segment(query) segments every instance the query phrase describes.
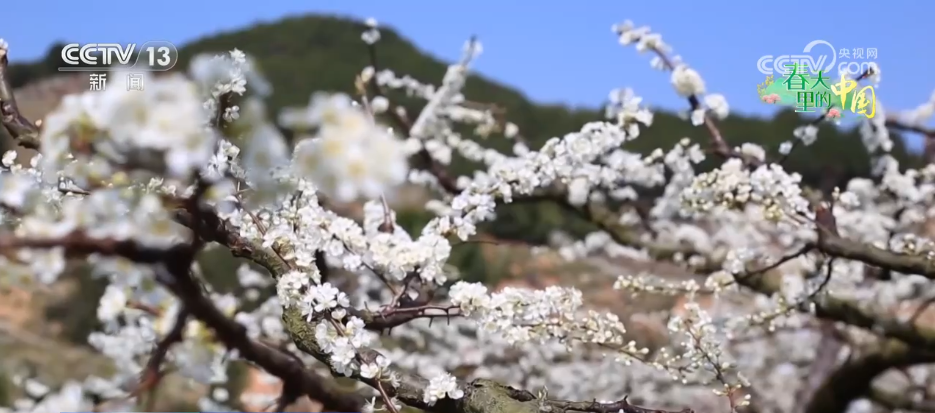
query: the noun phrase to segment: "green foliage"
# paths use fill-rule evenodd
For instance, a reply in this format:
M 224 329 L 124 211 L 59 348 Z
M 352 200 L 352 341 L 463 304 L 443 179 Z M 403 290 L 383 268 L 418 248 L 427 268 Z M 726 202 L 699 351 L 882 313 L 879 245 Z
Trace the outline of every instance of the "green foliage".
M 61 66 L 62 62 L 60 53 L 66 43 L 64 42 L 59 42 L 52 45 L 44 57 L 40 60 L 34 62 L 11 64 L 8 69 L 9 81 L 13 88 L 18 88 L 34 81 L 60 74 L 57 69 Z
M 246 362 L 235 361 L 228 364 L 227 370 L 228 380 L 222 387 L 228 390 L 229 400 L 240 400 L 241 397 L 248 383 L 250 367 Z
M 8 406 L 12 405 L 13 401 L 13 397 L 12 390 L 13 385 L 10 379 L 4 371 L 0 369 L 0 406 Z
M 67 298 L 54 302 L 45 308 L 45 315 L 47 319 L 56 321 L 62 325 L 64 338 L 73 343 L 81 345 L 87 345 L 87 338 L 90 333 L 101 327 L 97 317 L 97 309 L 99 301 L 107 286 L 107 279 L 93 276 L 87 267 L 74 269 L 68 276 L 77 278 L 76 283 L 77 291 Z
M 223 248 L 212 248 L 201 252 L 198 258 L 198 262 L 205 282 L 211 285 L 212 290 L 222 293 L 238 293 L 239 282 L 236 272 L 243 260 L 234 258 L 229 251 Z
M 82 267 L 75 270 L 68 275 L 77 279 L 75 284 L 77 289 L 73 295 L 52 303 L 45 308 L 45 318 L 62 324 L 64 338 L 75 344 L 87 345 L 87 335 L 101 327 L 96 315 L 98 304 L 108 283 L 105 278 L 92 276 L 87 267 Z M 228 250 L 221 248 L 216 248 L 203 251 L 198 260 L 205 282 L 211 285 L 211 289 L 220 293 L 237 293 L 238 280 L 235 271 L 244 260 L 233 258 Z
M 197 402 L 191 401 L 184 401 L 172 399 L 166 402 L 166 403 L 169 408 L 164 411 L 181 412 L 196 412 L 200 411 L 200 407 Z

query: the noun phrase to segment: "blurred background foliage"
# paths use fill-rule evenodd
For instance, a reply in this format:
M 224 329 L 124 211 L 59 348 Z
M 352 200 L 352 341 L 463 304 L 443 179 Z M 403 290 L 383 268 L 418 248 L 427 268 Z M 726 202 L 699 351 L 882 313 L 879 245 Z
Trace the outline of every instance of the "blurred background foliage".
M 366 29 L 362 22 L 329 16 L 309 15 L 212 35 L 182 46 L 177 70 L 185 70 L 194 55 L 201 53 L 222 53 L 238 47 L 255 58 L 262 72 L 272 85 L 274 93 L 267 104 L 271 115 L 285 107 L 306 105 L 312 92 L 323 91 L 354 93 L 354 77 L 371 62 L 360 34 Z M 603 110 L 574 108 L 532 102 L 520 92 L 479 75 L 472 75 L 464 90 L 466 97 L 475 102 L 495 104 L 506 112 L 506 118 L 518 126 L 528 143 L 536 148 L 548 139 L 578 130 L 586 122 L 603 119 Z M 852 178 L 869 176 L 870 160 L 856 130 L 840 128 L 827 124 L 821 127 L 818 141 L 806 150 L 795 151 L 786 162 L 787 167 L 801 173 L 808 184 L 826 191 Z M 482 227 L 481 231 L 501 238 L 533 243 L 544 243 L 550 231 L 558 228 L 580 236 L 594 229 L 589 224 L 571 216 L 555 205 L 506 205 L 498 210 L 498 219 Z M 793 130 L 811 120 L 815 115 L 804 117 L 788 109 L 769 119 L 734 115 L 719 123 L 721 131 L 730 143 L 737 145 L 744 142 L 758 143 L 774 154 L 781 143 L 793 139 Z M 381 67 L 428 83 L 439 84 L 448 64 L 427 54 L 392 29 L 382 28 L 377 57 Z M 94 312 L 104 284 L 82 273 L 81 292 L 74 297 L 49 308 L 47 315 L 64 323 L 73 342 L 85 344 L 88 332 L 96 326 Z M 627 144 L 627 149 L 645 154 L 657 148 L 668 150 L 686 136 L 699 143 L 706 142 L 706 129 L 694 127 L 674 113 L 657 110 L 652 128 L 645 128 L 639 139 Z M 506 275 L 503 264 L 487 262 L 479 244 L 460 244 L 455 248 L 452 262 L 468 280 L 492 283 Z M 60 45 L 53 45 L 45 59 L 35 62 L 14 64 L 9 68 L 13 86 L 18 87 L 58 74 Z M 234 272 L 240 263 L 224 251 L 210 251 L 200 259 L 206 278 L 221 291 L 233 291 Z M 416 234 L 432 216 L 416 207 L 398 210 L 398 223 Z M 919 161 L 915 155 L 908 153 L 901 139 L 895 136 L 893 154 L 904 165 L 916 165 Z M 503 151 L 513 146 L 510 140 L 495 135 L 485 139 L 484 145 Z M 389 97 L 406 107 L 411 115 L 417 113 L 421 103 L 400 94 Z M 452 168 L 457 174 L 468 174 L 478 166 L 457 159 Z

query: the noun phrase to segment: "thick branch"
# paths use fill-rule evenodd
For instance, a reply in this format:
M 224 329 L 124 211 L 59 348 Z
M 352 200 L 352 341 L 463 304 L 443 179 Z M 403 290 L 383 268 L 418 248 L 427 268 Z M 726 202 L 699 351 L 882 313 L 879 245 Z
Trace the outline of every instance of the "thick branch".
M 321 402 L 327 408 L 339 411 L 359 411 L 365 402 L 362 397 L 344 392 L 327 383 L 325 379 L 306 368 L 291 357 L 279 350 L 251 340 L 243 326 L 227 317 L 206 297 L 201 294 L 201 290 L 191 277 L 174 274 L 175 283 L 165 285 L 181 300 L 192 315 L 215 331 L 217 338 L 229 347 L 238 351 L 239 356 L 258 365 L 269 373 L 282 379 L 285 387 L 294 387 L 310 397 Z
M 620 412 L 627 413 L 673 413 L 668 411 L 653 409 L 649 409 L 631 404 L 625 398 L 619 401 L 610 403 L 600 403 L 595 401 L 589 402 L 572 402 L 552 400 L 546 401 L 547 406 L 559 409 L 562 411 L 571 411 L 601 413 L 616 413 Z M 686 408 L 678 412 L 681 413 L 694 413 L 692 409 Z
M 891 368 L 935 360 L 935 351 L 928 350 L 935 348 L 935 329 L 927 328 L 911 322 L 903 322 L 888 315 L 877 314 L 856 303 L 825 294 L 814 297 L 815 315 L 824 320 L 841 322 L 875 332 L 892 339 L 885 341 L 882 349 L 855 361 L 849 361 L 819 382 L 814 384 L 811 377 L 807 378 L 801 393 L 802 398 L 809 401 L 802 411 L 806 413 L 843 413 L 851 401 L 866 395 L 873 380 L 880 374 Z M 781 290 L 780 279 L 755 275 L 735 277 L 739 284 L 766 295 L 778 294 Z M 824 340 L 833 340 L 829 337 L 823 339 L 823 349 L 834 354 L 819 354 L 812 374 L 819 378 L 836 360 L 838 346 Z M 823 336 L 830 336 L 832 326 L 823 323 Z
M 907 274 L 918 274 L 935 281 L 935 261 L 921 256 L 913 256 L 900 254 L 890 251 L 847 239 L 830 233 L 823 233 L 817 245 L 818 249 L 831 256 L 845 258 L 863 262 L 872 265 Z
M 428 171 L 434 176 L 443 190 L 448 193 L 452 194 L 456 194 L 458 190 L 455 179 L 450 176 L 445 166 L 434 159 L 424 145 L 417 154 L 421 169 Z M 411 122 L 399 112 L 396 105 L 391 103 L 389 110 L 387 112 L 391 119 L 401 131 L 410 134 L 413 128 L 413 123 Z M 368 44 L 368 55 L 370 60 L 370 64 L 376 74 L 381 70 L 378 60 L 376 48 L 375 44 Z M 371 77 L 369 84 L 379 96 L 387 97 L 385 92 L 379 83 L 376 75 Z
M 8 68 L 8 49 L 0 45 L 0 123 L 3 127 L 11 136 L 17 144 L 29 149 L 39 149 L 40 145 L 39 132 L 39 128 L 23 116 L 19 111 L 9 79 Z
M 177 314 L 175 323 L 169 333 L 158 342 L 152 353 L 141 378 L 141 385 L 138 391 L 143 390 L 147 388 L 156 386 L 164 374 L 162 370 L 162 365 L 167 357 L 172 346 L 184 340 L 184 331 L 189 319 L 189 314 L 184 308 Z
M 184 261 L 194 256 L 188 245 L 182 244 L 169 249 L 159 249 L 142 246 L 130 241 L 117 241 L 109 239 L 96 239 L 88 237 L 79 231 L 60 238 L 47 238 L 27 239 L 10 236 L 0 236 L 0 252 L 5 252 L 12 249 L 48 249 L 60 247 L 65 249 L 66 256 L 86 256 L 92 254 L 98 254 L 110 256 L 121 256 L 141 264 L 154 264 L 177 261 Z
M 900 340 L 914 347 L 935 349 L 935 329 L 923 326 L 919 324 L 901 321 L 890 315 L 879 314 L 858 303 L 848 300 L 838 298 L 828 294 L 819 294 L 814 300 L 816 316 L 823 319 L 840 322 L 878 333 L 886 337 Z M 739 284 L 765 295 L 770 296 L 781 292 L 781 282 L 777 277 L 757 276 L 739 276 L 735 278 Z
M 814 360 L 809 367 L 807 374 L 796 394 L 796 400 L 811 400 L 827 377 L 834 369 L 837 363 L 840 351 L 844 344 L 836 335 L 836 331 L 833 323 L 827 320 L 823 320 L 820 325 L 820 339 Z M 797 405 L 795 412 L 804 412 L 805 405 Z
M 901 121 L 898 117 L 892 116 L 888 116 L 885 122 L 886 127 L 899 131 L 918 133 L 924 135 L 923 156 L 924 160 L 928 163 L 932 163 L 935 162 L 935 129 L 926 127 L 927 126 L 916 124 L 912 124 Z
M 887 370 L 922 363 L 927 363 L 935 361 L 935 355 L 915 350 L 897 341 L 891 340 L 884 342 L 882 349 L 857 359 L 847 362 L 831 374 L 816 391 L 814 396 L 809 402 L 804 411 L 808 413 L 844 413 L 852 401 L 870 393 L 872 381 L 878 376 Z

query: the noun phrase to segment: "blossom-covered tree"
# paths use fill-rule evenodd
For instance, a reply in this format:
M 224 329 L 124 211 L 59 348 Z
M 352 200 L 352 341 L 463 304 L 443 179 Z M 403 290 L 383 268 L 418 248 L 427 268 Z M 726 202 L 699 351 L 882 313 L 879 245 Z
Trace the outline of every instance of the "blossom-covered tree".
M 894 115 L 875 102 L 876 117 L 862 120 L 863 144 L 875 155 L 875 179 L 856 179 L 830 195 L 807 187 L 782 164 L 788 154 L 815 141 L 828 113 L 801 127 L 776 154 L 754 144 L 729 145 L 716 126 L 729 113 L 725 96 L 709 93 L 699 73 L 673 55 L 658 33 L 627 23 L 613 27 L 621 43 L 653 55 L 651 66 L 670 73 L 673 88 L 688 101 L 687 117 L 700 133 L 644 157 L 621 148 L 652 124 L 653 116 L 631 89 L 612 92 L 606 122 L 594 122 L 533 149 L 503 115 L 467 101 L 461 91 L 480 44 L 472 39 L 437 87 L 379 67 L 375 51 L 381 34 L 373 20 L 361 39 L 369 45 L 372 63 L 356 76 L 357 96 L 313 94 L 307 107 L 285 110 L 274 121 L 267 118 L 262 100 L 272 91 L 245 53 L 195 58 L 188 73 L 145 78 L 145 91 L 127 91 L 118 75 L 107 90 L 68 96 L 40 123 L 22 117 L 5 76 L 9 46 L 0 40 L 0 113 L 5 130 L 22 146 L 40 151 L 33 159 L 17 160 L 14 151 L 3 156 L 0 192 L 4 228 L 0 236 L 0 281 L 22 287 L 55 282 L 73 259 L 86 262 L 109 283 L 96 312 L 103 328 L 87 337 L 91 345 L 115 361 L 114 376 L 81 378 L 53 391 L 36 382 L 10 411 L 124 410 L 171 370 L 208 385 L 224 384 L 230 360 L 244 360 L 282 381 L 282 393 L 268 404 L 277 411 L 304 395 L 320 401 L 327 410 L 400 412 L 406 406 L 433 412 L 487 413 L 728 411 L 816 413 L 935 410 L 935 324 L 920 317 L 935 300 L 935 245 L 918 230 L 934 211 L 935 165 L 903 170 L 888 153 L 892 128 L 934 134 L 922 126 L 935 109 L 935 96 L 916 110 Z M 675 263 L 705 280 L 676 283 L 648 274 L 621 274 L 614 285 L 623 301 L 635 293 L 685 296 L 684 308 L 667 317 L 667 343 L 652 349 L 639 347 L 625 329 L 630 320 L 588 306 L 578 289 L 554 286 L 538 290 L 509 287 L 493 291 L 483 284 L 461 281 L 447 263 L 453 246 L 476 237 L 478 224 L 495 216 L 497 205 L 520 202 L 551 202 L 601 228 L 585 240 L 550 246 L 571 261 L 599 253 Z M 434 196 L 424 207 L 437 216 L 416 234 L 399 227 L 387 199 L 406 181 L 426 187 Z M 202 279 L 196 257 L 208 248 L 221 248 L 249 262 L 236 272 L 240 294 L 220 294 Z M 234 410 L 240 404 L 218 387 L 200 400 L 202 410 Z M 511 155 L 485 149 L 467 133 L 500 135 L 515 142 Z M 485 166 L 472 176 L 453 176 L 446 167 L 455 155 Z M 338 214 L 335 204 L 365 200 L 362 223 Z M 417 114 L 394 105 L 394 94 L 422 98 L 426 102 Z M 659 189 L 648 211 L 633 206 L 644 189 Z M 695 166 L 710 156 L 723 161 L 717 169 L 701 173 Z M 853 81 L 880 81 L 878 66 Z M 328 376 L 353 378 L 355 390 L 340 386 Z M 291 148 L 280 128 L 293 134 Z

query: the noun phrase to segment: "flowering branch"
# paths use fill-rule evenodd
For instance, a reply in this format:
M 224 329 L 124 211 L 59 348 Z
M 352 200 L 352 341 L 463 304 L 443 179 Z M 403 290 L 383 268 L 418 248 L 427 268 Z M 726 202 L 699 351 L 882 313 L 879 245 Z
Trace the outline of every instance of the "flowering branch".
M 183 308 L 176 317 L 176 321 L 169 333 L 158 342 L 143 373 L 140 381 L 140 385 L 135 392 L 141 392 L 147 390 L 154 391 L 165 374 L 162 368 L 162 366 L 172 346 L 184 340 L 184 330 L 189 320 L 189 314 Z
M 669 412 L 662 410 L 645 408 L 631 404 L 625 398 L 617 402 L 601 403 L 596 401 L 588 402 L 573 402 L 553 400 L 544 401 L 544 404 L 553 408 L 559 409 L 559 411 L 571 411 L 601 413 L 614 413 L 618 412 L 631 413 L 675 413 L 675 411 Z M 686 408 L 677 412 L 679 413 L 694 413 L 692 409 Z
M 442 189 L 449 193 L 457 193 L 458 189 L 455 180 L 448 173 L 444 166 L 435 160 L 424 146 L 418 151 L 418 156 L 424 169 L 429 170 L 437 180 Z M 367 42 L 368 55 L 370 62 L 370 67 L 373 73 L 369 77 L 367 84 L 373 89 L 376 96 L 386 98 L 386 92 L 377 80 L 377 75 L 381 70 L 377 56 L 377 51 L 376 42 Z M 387 101 L 389 106 L 386 112 L 390 118 L 397 126 L 401 130 L 409 133 L 414 129 L 414 125 L 410 120 L 405 117 L 404 110 L 401 106 L 397 106 L 390 101 Z

